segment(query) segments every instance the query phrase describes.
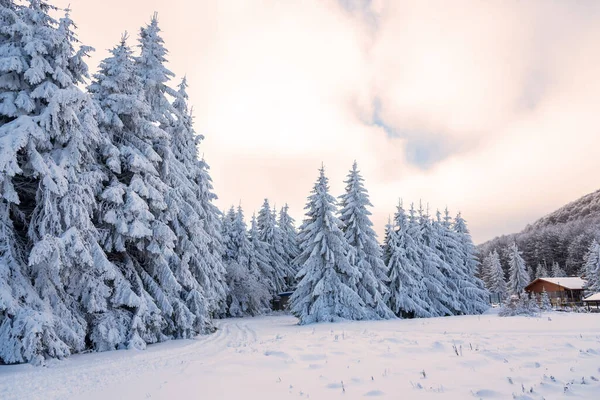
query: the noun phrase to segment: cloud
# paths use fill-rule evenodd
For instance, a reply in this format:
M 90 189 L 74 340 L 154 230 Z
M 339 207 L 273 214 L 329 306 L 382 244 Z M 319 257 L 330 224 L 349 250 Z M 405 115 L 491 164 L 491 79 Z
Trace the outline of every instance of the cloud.
M 288 202 L 297 220 L 302 218 L 302 208 L 323 161 L 335 195 L 341 194 L 346 173 L 355 158 L 360 163 L 374 206 L 374 221 L 380 233 L 399 196 L 408 203 L 423 200 L 436 207 L 464 212 L 476 241 L 517 230 L 556 207 L 598 188 L 594 176 L 600 168 L 600 158 L 592 151 L 600 145 L 597 67 L 600 63 L 600 2 L 505 1 L 501 2 L 456 1 L 452 3 L 374 0 L 237 1 L 104 1 L 102 6 L 85 0 L 55 1 L 59 5 L 70 3 L 82 41 L 99 49 L 90 65 L 95 65 L 117 41 L 125 29 L 134 35 L 156 9 L 170 54 L 170 67 L 180 76 L 187 73 L 198 131 L 206 136 L 201 149 L 210 165 L 221 209 L 241 201 L 248 214 L 267 197 L 279 205 Z

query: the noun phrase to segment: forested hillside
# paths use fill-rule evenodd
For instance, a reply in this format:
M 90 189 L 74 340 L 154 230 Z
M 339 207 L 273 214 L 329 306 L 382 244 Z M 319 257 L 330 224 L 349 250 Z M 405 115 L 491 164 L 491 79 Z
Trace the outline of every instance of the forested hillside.
M 497 249 L 502 265 L 506 270 L 508 263 L 508 254 L 506 250 L 515 241 L 529 269 L 537 276 L 544 272 L 552 273 L 553 266 L 557 265 L 568 275 L 578 275 L 583 265 L 585 257 L 593 240 L 600 238 L 600 191 L 596 191 L 568 204 L 530 224 L 521 232 L 499 237 L 478 246 L 479 255 L 482 258 Z

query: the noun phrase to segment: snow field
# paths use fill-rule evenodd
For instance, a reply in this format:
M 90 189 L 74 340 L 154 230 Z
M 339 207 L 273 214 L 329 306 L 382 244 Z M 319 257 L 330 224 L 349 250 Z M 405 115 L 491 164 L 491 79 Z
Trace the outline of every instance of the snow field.
M 600 390 L 600 314 L 545 313 L 539 318 L 518 317 L 502 318 L 492 315 L 403 320 L 327 323 L 305 326 L 296 326 L 296 318 L 284 315 L 218 321 L 219 330 L 215 334 L 191 340 L 179 340 L 150 346 L 144 351 L 131 350 L 75 355 L 63 361 L 52 361 L 44 368 L 22 365 L 0 367 L 0 399 L 194 399 L 275 399 L 298 398 L 327 399 L 381 398 L 424 399 L 508 399 L 555 399 L 562 398 L 597 399 Z

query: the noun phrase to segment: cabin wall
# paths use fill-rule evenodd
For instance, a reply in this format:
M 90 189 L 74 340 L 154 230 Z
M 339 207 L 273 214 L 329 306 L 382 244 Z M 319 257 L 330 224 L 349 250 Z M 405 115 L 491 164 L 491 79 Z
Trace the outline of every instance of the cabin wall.
M 568 301 L 580 302 L 582 300 L 583 292 L 582 290 L 570 290 L 553 283 L 540 280 L 529 285 L 526 290 L 531 293 L 539 294 L 543 293 L 544 288 L 547 293 L 550 299 L 561 298 Z

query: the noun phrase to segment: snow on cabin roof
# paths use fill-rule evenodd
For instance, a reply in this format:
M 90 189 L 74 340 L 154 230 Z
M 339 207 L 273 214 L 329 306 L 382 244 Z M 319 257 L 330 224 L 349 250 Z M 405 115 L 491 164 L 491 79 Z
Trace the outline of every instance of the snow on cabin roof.
M 543 277 L 537 279 L 541 280 L 546 281 L 563 287 L 567 289 L 574 290 L 579 290 L 583 288 L 587 281 L 578 277 Z
M 600 301 L 600 293 L 596 293 L 584 299 L 583 301 Z

